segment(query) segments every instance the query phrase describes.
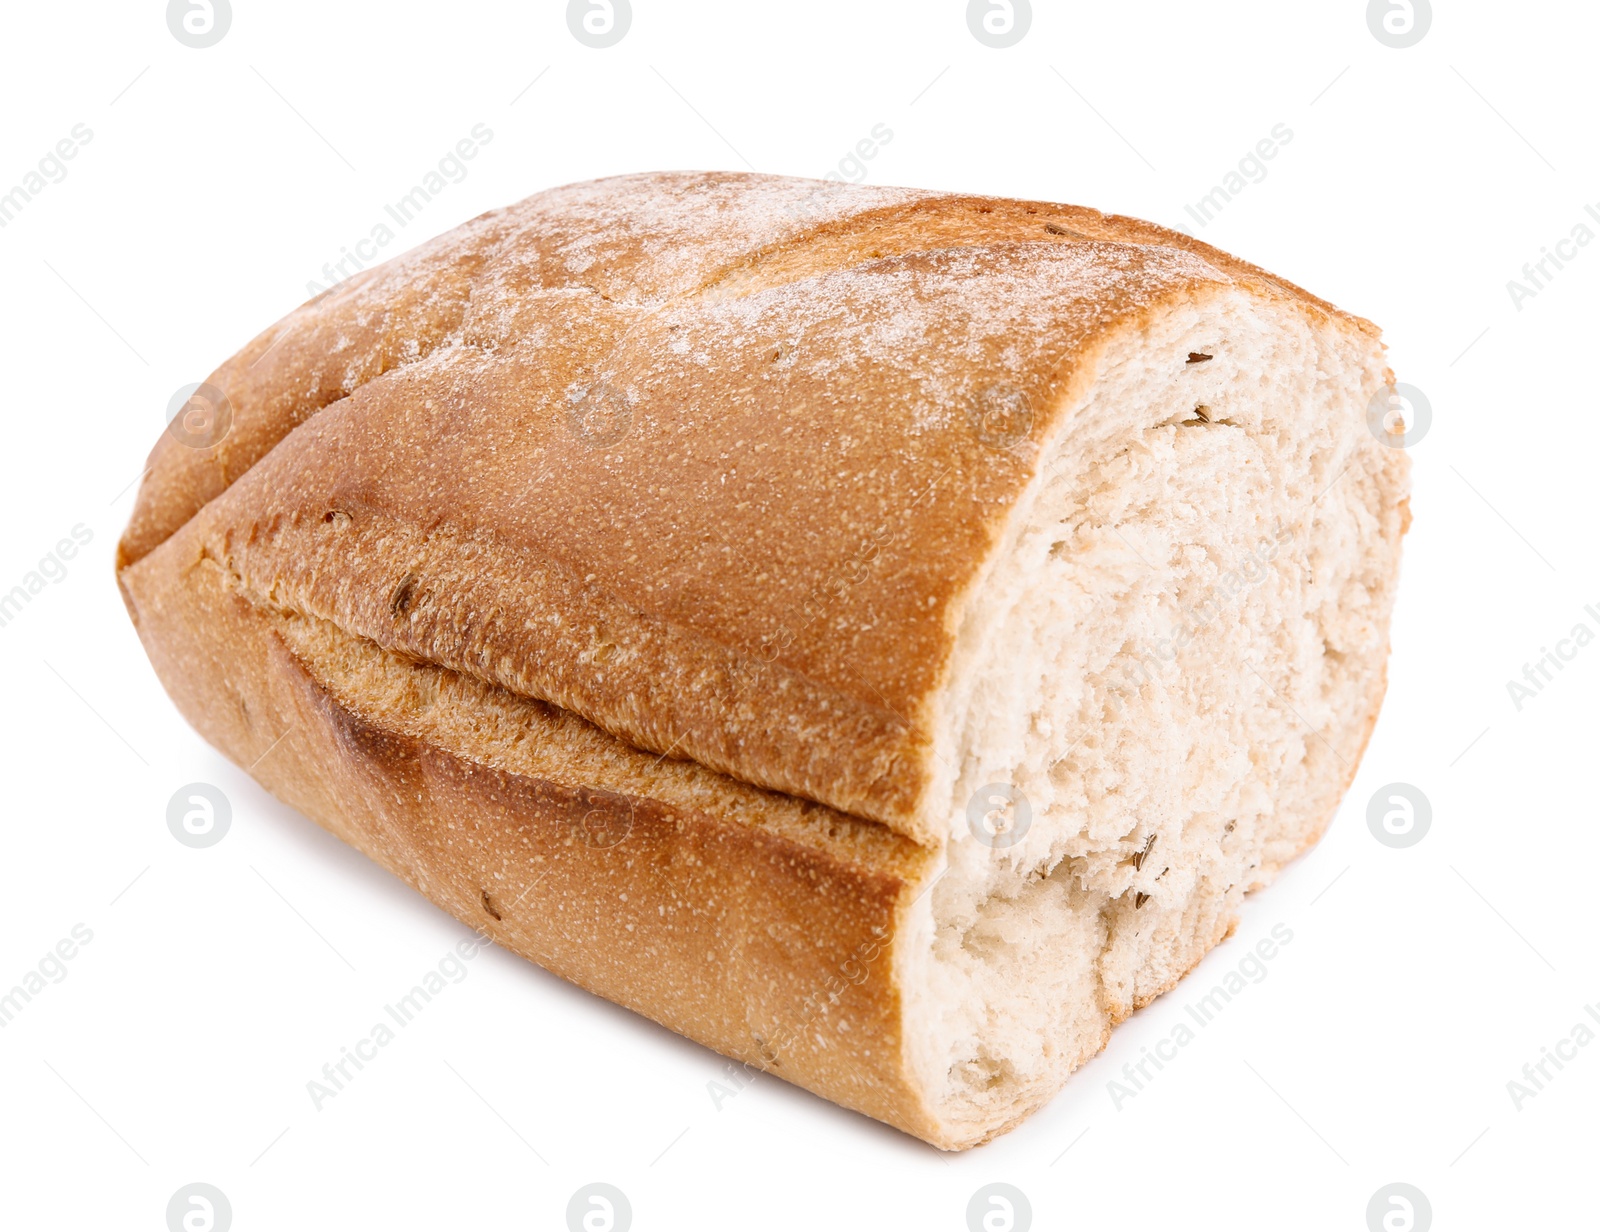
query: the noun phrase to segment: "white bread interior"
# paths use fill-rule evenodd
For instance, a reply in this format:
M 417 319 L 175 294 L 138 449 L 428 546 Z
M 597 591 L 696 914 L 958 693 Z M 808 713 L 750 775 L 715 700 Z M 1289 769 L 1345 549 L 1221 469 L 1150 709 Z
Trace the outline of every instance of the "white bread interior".
M 1045 448 L 1035 485 L 1017 507 L 995 564 L 970 594 L 935 736 L 941 779 L 935 798 L 948 802 L 947 871 L 902 920 L 909 937 L 896 951 L 908 1025 L 906 1063 L 951 1140 L 970 1141 L 1027 1116 L 1107 1041 L 1112 1026 L 1171 986 L 1233 928 L 1242 894 L 1265 884 L 1326 827 L 1369 734 L 1381 696 L 1407 476 L 1402 451 L 1384 448 L 1365 428 L 1365 408 L 1388 374 L 1375 337 L 1288 300 L 1223 286 L 1151 314 L 1142 327 L 1117 333 L 1100 356 L 1097 379 Z M 1010 784 L 1026 799 L 1027 829 L 1004 799 L 984 799 L 989 828 L 969 824 L 969 803 L 981 787 Z

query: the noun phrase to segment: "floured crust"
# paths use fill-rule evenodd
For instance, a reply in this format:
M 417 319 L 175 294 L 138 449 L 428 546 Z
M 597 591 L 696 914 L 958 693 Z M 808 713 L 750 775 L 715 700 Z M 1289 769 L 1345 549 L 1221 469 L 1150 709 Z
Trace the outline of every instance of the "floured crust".
M 483 218 L 325 295 L 265 333 L 210 378 L 233 404 L 230 436 L 204 452 L 162 438 L 121 551 L 130 565 L 203 510 L 216 544 L 252 585 L 389 647 L 563 706 L 641 748 L 688 757 L 745 781 L 803 796 L 936 844 L 943 818 L 930 815 L 931 722 L 969 592 L 995 547 L 1044 442 L 1070 427 L 1056 419 L 1090 377 L 1099 345 L 1164 303 L 1233 281 L 1356 331 L 1372 327 L 1203 244 L 1147 224 L 1067 206 L 894 191 L 844 192 L 809 181 L 721 174 L 630 177 L 549 192 Z M 976 418 L 994 390 L 1028 408 L 1021 439 L 996 441 Z

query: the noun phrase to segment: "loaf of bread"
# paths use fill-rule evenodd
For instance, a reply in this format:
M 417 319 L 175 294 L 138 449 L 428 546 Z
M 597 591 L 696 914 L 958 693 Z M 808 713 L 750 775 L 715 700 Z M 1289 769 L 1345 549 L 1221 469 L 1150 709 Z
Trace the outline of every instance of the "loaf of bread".
M 1234 928 L 1241 899 L 1318 839 L 1355 771 L 1383 695 L 1389 619 L 1407 510 L 1407 461 L 1367 426 L 1390 381 L 1377 328 L 1209 246 L 1153 225 L 1073 206 L 733 174 L 652 174 L 563 187 L 489 214 L 326 292 L 263 333 L 208 378 L 209 428 L 175 422 L 156 447 L 117 561 L 122 594 L 164 688 L 199 732 L 271 791 L 506 948 L 727 1055 L 951 1150 L 982 1142 L 1038 1109 L 1131 1013 L 1171 987 Z

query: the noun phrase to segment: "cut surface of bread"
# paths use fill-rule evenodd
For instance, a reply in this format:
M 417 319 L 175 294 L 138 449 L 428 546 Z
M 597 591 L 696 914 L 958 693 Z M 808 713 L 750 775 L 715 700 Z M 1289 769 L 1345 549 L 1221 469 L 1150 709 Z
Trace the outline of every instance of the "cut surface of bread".
M 914 925 L 925 943 L 906 948 L 915 1062 L 945 1121 L 978 1132 L 1002 1115 L 1022 1115 L 1058 1088 L 1061 1074 L 1098 1051 L 1115 1023 L 1171 986 L 1234 926 L 1240 899 L 1321 835 L 1358 761 L 1381 695 L 1399 523 L 1385 458 L 1361 425 L 1365 390 L 1383 377 L 1363 337 L 1324 335 L 1231 292 L 1166 312 L 1107 350 L 1081 414 L 1111 427 L 1105 441 L 1073 439 L 1048 456 L 964 616 L 937 746 L 948 813 L 947 869 Z
M 1125 1017 L 1174 984 L 1234 927 L 1240 900 L 1321 836 L 1354 772 L 1380 705 L 1407 490 L 1405 457 L 1367 431 L 1367 408 L 1390 381 L 1375 328 L 1210 247 L 1146 224 L 1073 207 L 735 175 L 662 174 L 572 186 L 489 214 L 302 307 L 212 375 L 232 414 L 229 435 L 203 450 L 163 437 L 118 556 L 121 588 L 158 675 L 191 723 L 270 789 L 508 948 L 706 1044 L 950 1149 L 992 1138 L 1044 1103 Z

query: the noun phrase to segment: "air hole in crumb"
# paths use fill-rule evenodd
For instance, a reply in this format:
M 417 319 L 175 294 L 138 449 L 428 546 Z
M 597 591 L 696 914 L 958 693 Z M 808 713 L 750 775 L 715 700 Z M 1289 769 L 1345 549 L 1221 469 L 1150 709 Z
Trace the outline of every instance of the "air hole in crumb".
M 491 900 L 487 890 L 480 890 L 482 904 L 486 912 L 495 920 L 499 922 L 503 918 L 500 912 L 496 909 Z
M 1187 359 L 1187 364 L 1195 364 L 1209 361 L 1214 357 L 1210 354 L 1198 352 L 1189 352 Z
M 392 594 L 389 607 L 392 615 L 397 616 L 403 615 L 411 606 L 414 600 L 419 579 L 415 573 L 405 575 Z
M 337 529 L 341 529 L 351 522 L 350 514 L 340 510 L 328 510 L 323 517 L 324 523 L 331 524 Z

